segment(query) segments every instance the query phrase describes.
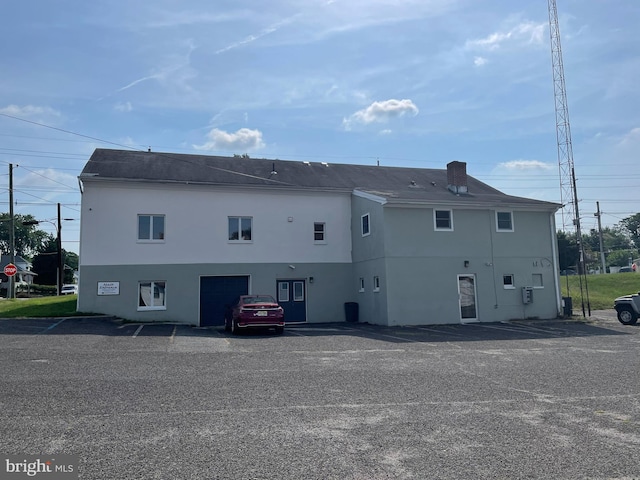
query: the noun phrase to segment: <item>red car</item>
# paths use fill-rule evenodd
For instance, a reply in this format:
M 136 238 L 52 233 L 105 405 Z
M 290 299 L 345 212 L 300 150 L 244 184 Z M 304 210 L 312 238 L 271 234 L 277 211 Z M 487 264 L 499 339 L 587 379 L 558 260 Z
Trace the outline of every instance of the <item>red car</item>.
M 237 334 L 243 329 L 250 328 L 275 328 L 276 334 L 282 334 L 284 331 L 284 310 L 275 300 L 271 295 L 244 295 L 237 298 L 227 310 L 225 314 L 225 330 Z

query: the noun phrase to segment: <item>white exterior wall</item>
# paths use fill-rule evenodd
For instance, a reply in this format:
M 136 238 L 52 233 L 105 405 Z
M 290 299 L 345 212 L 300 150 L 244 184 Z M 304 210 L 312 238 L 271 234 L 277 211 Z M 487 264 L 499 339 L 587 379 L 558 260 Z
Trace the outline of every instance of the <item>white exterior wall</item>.
M 242 191 L 191 185 L 155 185 L 97 182 L 86 181 L 82 200 L 81 265 L 130 265 L 220 263 L 342 263 L 351 263 L 350 194 L 299 192 L 265 192 L 254 189 Z M 157 243 L 137 242 L 137 218 L 138 214 L 152 214 L 165 215 L 165 241 Z M 228 242 L 228 216 L 247 216 L 253 218 L 253 243 Z M 313 222 L 325 222 L 327 244 L 314 244 Z

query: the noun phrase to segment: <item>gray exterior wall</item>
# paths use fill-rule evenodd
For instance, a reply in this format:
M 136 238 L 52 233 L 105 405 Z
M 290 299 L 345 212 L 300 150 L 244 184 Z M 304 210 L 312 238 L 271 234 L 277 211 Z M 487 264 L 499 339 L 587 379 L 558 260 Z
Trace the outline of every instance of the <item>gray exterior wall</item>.
M 385 224 L 384 252 L 385 264 L 384 292 L 388 302 L 386 324 L 397 325 L 456 323 L 461 322 L 458 291 L 458 275 L 476 275 L 478 321 L 491 322 L 522 318 L 555 318 L 560 310 L 555 253 L 552 246 L 555 236 L 550 212 L 513 211 L 514 232 L 496 232 L 495 210 L 460 210 L 453 208 L 453 231 L 435 231 L 433 223 L 433 209 L 385 207 L 383 215 Z M 521 288 L 534 285 L 534 274 L 542 281 L 542 286 L 534 290 L 532 304 L 523 305 Z M 514 275 L 514 288 L 504 289 L 503 275 Z
M 352 243 L 353 273 L 352 290 L 359 305 L 359 321 L 373 324 L 388 325 L 387 296 L 387 278 L 385 252 L 385 210 L 379 202 L 357 196 L 352 196 Z M 361 216 L 368 213 L 369 215 L 370 234 L 362 237 L 361 228 Z M 379 277 L 380 287 L 379 291 L 374 291 L 373 287 L 374 277 Z M 364 291 L 360 291 L 360 278 L 364 279 Z
M 183 264 L 90 266 L 81 266 L 79 290 L 78 311 L 103 313 L 129 320 L 141 321 L 172 322 L 194 325 L 199 325 L 200 276 L 248 275 L 250 292 L 271 294 L 276 298 L 276 280 L 281 279 L 306 279 L 307 322 L 333 322 L 345 320 L 344 303 L 353 300 L 351 293 L 352 264 L 297 264 L 294 271 L 286 264 Z M 166 310 L 138 311 L 138 284 L 142 281 L 166 281 Z M 120 295 L 97 295 L 97 283 L 103 281 L 120 282 Z M 314 278 L 313 283 L 308 282 L 310 276 Z

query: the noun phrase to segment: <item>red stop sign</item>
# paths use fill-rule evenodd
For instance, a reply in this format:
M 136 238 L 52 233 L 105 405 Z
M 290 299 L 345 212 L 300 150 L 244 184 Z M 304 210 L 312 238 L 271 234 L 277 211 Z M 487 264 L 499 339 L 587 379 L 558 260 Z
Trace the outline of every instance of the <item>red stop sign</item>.
M 17 272 L 17 267 L 13 264 L 10 263 L 4 267 L 4 271 L 5 275 L 9 276 L 14 276 Z

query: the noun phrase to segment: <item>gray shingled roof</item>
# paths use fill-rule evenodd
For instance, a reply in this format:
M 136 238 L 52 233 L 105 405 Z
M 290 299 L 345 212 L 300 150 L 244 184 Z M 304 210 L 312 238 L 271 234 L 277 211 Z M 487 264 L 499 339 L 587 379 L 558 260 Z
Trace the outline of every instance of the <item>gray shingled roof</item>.
M 480 205 L 505 205 L 533 207 L 545 210 L 557 210 L 559 204 L 506 195 L 468 175 L 468 194 L 456 195 L 447 189 L 447 169 L 410 168 L 276 160 L 251 158 L 241 156 L 227 157 L 103 149 L 96 149 L 79 176 L 82 181 L 97 180 L 110 180 L 185 183 L 287 189 L 331 190 L 348 192 L 359 191 L 385 198 L 388 203 L 456 203 Z

